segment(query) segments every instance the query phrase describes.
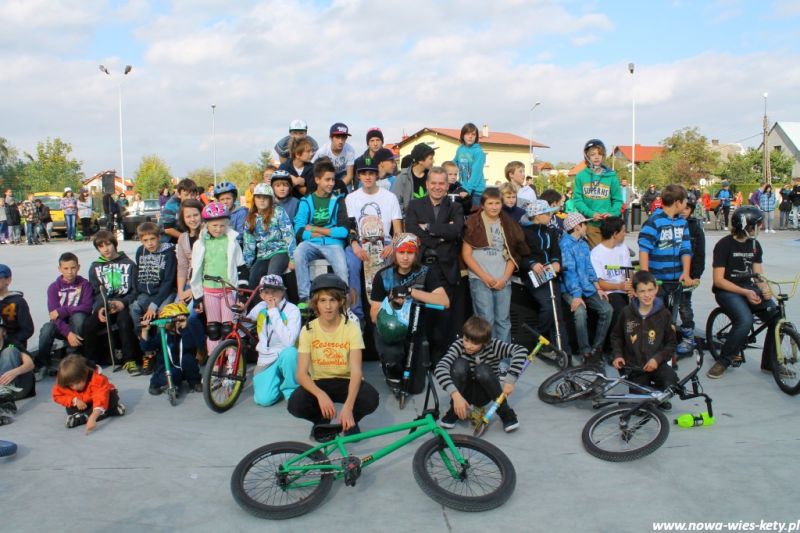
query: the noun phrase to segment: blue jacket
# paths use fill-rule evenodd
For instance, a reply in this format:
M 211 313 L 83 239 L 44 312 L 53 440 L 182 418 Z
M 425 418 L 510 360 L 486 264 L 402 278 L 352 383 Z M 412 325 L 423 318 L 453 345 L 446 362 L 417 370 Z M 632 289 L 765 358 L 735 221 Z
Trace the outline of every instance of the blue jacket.
M 730 189 L 722 189 L 717 192 L 715 196 L 720 200 L 720 206 L 729 207 L 731 203 L 733 197 Z
M 487 158 L 480 145 L 477 142 L 470 146 L 460 145 L 457 150 L 453 160 L 457 165 L 459 169 L 459 178 L 464 188 L 471 194 L 481 194 L 486 188 L 483 170 Z
M 334 194 L 328 199 L 329 218 L 326 224 L 322 226 L 331 230 L 331 236 L 311 237 L 311 233 L 305 229 L 306 225 L 313 224 L 313 217 L 314 209 L 312 193 L 304 197 L 300 202 L 294 222 L 294 227 L 297 243 L 307 241 L 320 245 L 339 245 L 344 247 L 349 233 L 349 224 L 344 197 Z
M 770 212 L 774 211 L 776 207 L 777 201 L 776 195 L 772 192 L 768 193 L 761 193 L 759 200 L 759 206 L 761 210 L 766 212 Z
M 238 233 L 237 242 L 242 243 L 242 236 L 245 230 L 245 223 L 249 210 L 243 206 L 235 207 L 230 216 L 230 226 Z
M 589 297 L 597 292 L 595 285 L 598 279 L 591 262 L 589 244 L 583 239 L 576 240 L 571 234 L 565 234 L 560 241 L 562 277 L 563 281 L 561 286 L 562 292 L 568 293 L 575 297 Z
M 691 242 L 687 220 L 678 215 L 672 218 L 661 209 L 657 209 L 646 221 L 640 231 L 638 241 L 640 252 L 647 252 L 649 256 L 649 270 L 657 280 L 666 281 L 675 281 L 679 279 L 683 270 L 681 258 L 685 255 L 692 255 Z

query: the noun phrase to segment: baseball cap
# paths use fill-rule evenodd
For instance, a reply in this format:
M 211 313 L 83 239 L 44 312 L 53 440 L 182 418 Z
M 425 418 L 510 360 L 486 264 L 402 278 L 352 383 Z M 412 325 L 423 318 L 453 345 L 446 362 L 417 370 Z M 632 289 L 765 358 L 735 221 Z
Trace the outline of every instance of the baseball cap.
M 564 230 L 568 232 L 572 231 L 574 228 L 580 224 L 589 221 L 581 213 L 573 212 L 568 214 L 564 221 Z
M 375 162 L 374 158 L 370 159 L 365 159 L 356 169 L 356 173 L 359 173 L 363 171 L 372 171 L 376 172 L 378 171 L 377 167 L 377 163 Z
M 12 273 L 10 267 L 4 264 L 0 264 L 0 278 L 7 278 L 12 276 Z
M 261 289 L 270 288 L 278 289 L 282 290 L 286 290 L 283 280 L 280 275 L 273 274 L 262 276 L 260 282 Z
M 330 129 L 330 136 L 335 136 L 339 135 L 350 136 L 348 127 L 343 123 L 334 123 Z
M 386 148 L 380 148 L 375 154 L 372 159 L 373 164 L 376 166 L 385 161 L 392 161 L 396 159 L 395 155 L 390 149 Z
M 417 143 L 413 148 L 411 152 L 411 157 L 414 162 L 420 162 L 425 160 L 429 155 L 433 154 L 435 149 L 429 145 L 425 143 Z
M 380 138 L 380 139 L 383 143 L 384 139 L 384 136 L 380 128 L 376 127 L 372 127 L 368 129 L 366 136 L 366 140 L 368 143 L 370 139 L 376 137 Z
M 296 119 L 291 121 L 289 128 L 289 131 L 308 131 L 308 126 L 304 120 Z
M 533 218 L 538 215 L 544 214 L 551 213 L 558 209 L 550 206 L 547 201 L 538 199 L 531 202 L 526 205 L 526 213 L 529 218 Z

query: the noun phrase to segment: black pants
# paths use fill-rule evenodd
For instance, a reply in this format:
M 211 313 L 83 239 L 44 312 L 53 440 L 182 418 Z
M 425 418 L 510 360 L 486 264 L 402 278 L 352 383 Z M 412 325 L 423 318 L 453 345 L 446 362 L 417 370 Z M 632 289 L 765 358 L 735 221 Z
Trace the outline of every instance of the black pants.
M 100 356 L 108 349 L 108 342 L 106 338 L 106 324 L 100 321 L 98 316 L 100 307 L 85 320 L 84 327 L 85 340 L 84 345 L 84 356 L 91 361 L 106 365 L 114 363 L 109 360 L 101 360 Z M 141 354 L 137 337 L 128 307 L 126 307 L 120 311 L 110 315 L 109 326 L 117 324 L 120 343 L 124 361 L 141 361 Z M 114 356 L 109 354 L 109 358 Z
M 84 236 L 85 240 L 86 238 L 87 240 L 91 233 L 91 218 L 81 218 L 80 220 L 82 228 L 82 232 Z
M 291 395 L 287 406 L 289 413 L 296 417 L 306 419 L 315 424 L 324 423 L 329 423 L 331 420 L 323 417 L 316 397 L 302 387 L 298 387 Z M 362 380 L 353 408 L 353 416 L 357 424 L 365 416 L 375 411 L 379 403 L 379 393 L 367 382 Z M 344 403 L 347 398 L 350 380 L 344 378 L 316 379 L 315 384 L 327 394 L 334 403 Z
M 555 320 L 558 319 L 558 327 L 561 338 L 561 347 L 565 353 L 570 354 L 570 348 L 566 325 L 564 321 L 561 304 L 560 289 L 559 283 L 553 279 L 553 294 L 555 295 L 556 313 L 557 317 L 554 317 L 553 306 L 549 284 L 544 284 L 534 289 L 530 279 L 526 274 L 523 280 L 528 291 L 538 308 L 538 313 L 536 325 L 537 331 L 551 341 L 553 347 L 558 347 L 558 340 L 555 331 Z
M 502 389 L 499 378 L 487 364 L 481 363 L 475 366 L 474 370 L 470 368 L 469 362 L 463 358 L 458 358 L 451 367 L 451 378 L 455 386 L 461 394 L 471 405 L 480 407 L 496 399 L 502 393 Z M 505 401 L 497 410 L 498 416 L 505 417 L 510 411 L 509 402 Z
M 103 414 L 98 417 L 98 421 L 111 416 L 119 416 L 117 412 L 117 407 L 119 403 L 119 398 L 118 391 L 115 389 L 109 393 L 108 409 Z M 93 412 L 93 406 L 91 402 L 88 402 L 85 410 L 81 410 L 76 407 L 66 407 L 67 416 L 78 413 L 83 413 L 87 415 L 87 418 Z
M 276 274 L 282 277 L 288 266 L 289 262 L 289 256 L 284 253 L 274 255 L 268 259 L 255 261 L 250 270 L 249 281 L 249 285 L 251 289 L 257 287 L 262 277 L 268 274 Z
M 631 373 L 628 378 L 631 381 L 640 385 L 650 386 L 662 391 L 666 390 L 666 388 L 678 382 L 678 376 L 672 367 L 665 363 L 661 363 L 654 372 L 644 372 L 640 371 Z M 636 393 L 633 390 L 631 392 Z

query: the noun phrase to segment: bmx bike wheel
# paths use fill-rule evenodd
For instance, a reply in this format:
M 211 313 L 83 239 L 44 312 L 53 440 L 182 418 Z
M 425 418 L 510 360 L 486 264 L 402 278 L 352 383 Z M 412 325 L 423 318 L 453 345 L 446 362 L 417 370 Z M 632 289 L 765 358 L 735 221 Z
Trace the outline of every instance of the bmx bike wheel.
M 211 353 L 205 367 L 203 379 L 203 395 L 207 405 L 212 410 L 219 413 L 225 412 L 234 406 L 243 389 L 246 375 L 246 364 L 244 358 L 238 352 L 238 343 L 233 339 L 225 339 Z
M 663 445 L 669 433 L 669 421 L 659 409 L 651 405 L 639 406 L 626 421 L 621 417 L 632 409 L 632 405 L 616 405 L 600 411 L 587 422 L 582 433 L 582 441 L 587 452 L 594 456 L 607 461 L 618 462 L 632 461 L 648 455 Z

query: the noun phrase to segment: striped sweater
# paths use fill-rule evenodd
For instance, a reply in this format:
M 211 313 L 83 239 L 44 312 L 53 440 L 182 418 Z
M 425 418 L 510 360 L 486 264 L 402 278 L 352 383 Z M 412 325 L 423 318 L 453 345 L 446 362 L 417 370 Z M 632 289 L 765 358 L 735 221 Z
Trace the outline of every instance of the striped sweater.
M 504 342 L 493 338 L 474 355 L 469 355 L 464 352 L 463 339 L 458 339 L 450 345 L 448 350 L 435 367 L 434 375 L 439 384 L 449 395 L 457 390 L 451 376 L 451 369 L 457 359 L 464 358 L 469 362 L 469 367 L 472 372 L 479 363 L 488 364 L 493 371 L 497 375 L 500 361 L 507 358 L 511 358 L 511 364 L 507 374 L 500 379 L 504 383 L 516 383 L 527 356 L 527 349 L 520 345 Z
M 658 208 L 647 220 L 641 228 L 638 240 L 640 252 L 645 252 L 649 254 L 649 270 L 657 280 L 666 281 L 678 281 L 683 271 L 681 256 L 692 254 L 691 241 L 687 221 L 678 215 L 673 218 L 668 215 L 662 210 Z

